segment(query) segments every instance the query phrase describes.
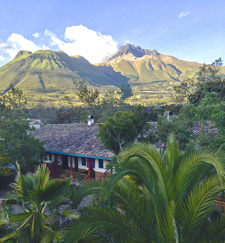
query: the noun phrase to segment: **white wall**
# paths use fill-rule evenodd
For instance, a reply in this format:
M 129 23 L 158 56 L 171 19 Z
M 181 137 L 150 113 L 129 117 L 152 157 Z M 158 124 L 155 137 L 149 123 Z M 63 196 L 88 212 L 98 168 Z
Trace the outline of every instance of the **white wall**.
M 98 159 L 95 159 L 95 170 L 94 168 L 95 171 L 104 173 L 106 170 L 106 166 L 109 162 L 110 161 L 104 160 L 103 161 L 103 168 L 99 168 L 99 163 Z
M 87 160 L 86 162 L 86 166 L 83 166 L 82 163 L 82 158 L 80 157 L 78 157 L 78 169 L 81 169 L 88 170 L 87 164 Z
M 106 165 L 110 162 L 107 160 L 103 160 L 103 168 L 99 168 L 99 164 L 98 159 L 95 159 L 95 167 L 94 169 L 95 171 L 104 173 L 106 170 Z M 88 170 L 87 164 L 86 162 L 86 166 L 83 166 L 82 163 L 82 158 L 80 157 L 78 157 L 78 169 Z M 75 157 L 72 157 L 72 165 L 74 169 L 75 167 Z M 68 166 L 70 169 L 70 157 L 68 157 Z
M 68 156 L 68 166 L 70 169 L 70 163 L 71 157 L 72 157 L 72 163 L 72 167 L 75 168 L 75 157 L 73 157 L 73 156 Z
M 50 154 L 47 154 L 46 159 L 44 162 L 46 163 L 50 163 L 54 162 L 54 154 L 52 154 L 51 153 L 52 157 L 50 161 L 50 155 L 49 157 Z

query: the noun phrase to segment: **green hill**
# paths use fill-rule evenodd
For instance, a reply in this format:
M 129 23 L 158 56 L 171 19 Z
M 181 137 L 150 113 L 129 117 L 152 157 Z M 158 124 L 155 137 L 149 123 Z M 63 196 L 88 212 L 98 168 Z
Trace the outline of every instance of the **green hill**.
M 69 57 L 68 55 L 63 52 L 55 52 L 48 50 L 42 51 L 44 50 L 33 53 L 25 51 L 20 51 L 12 61 L 0 68 L 0 87 L 1 93 L 7 92 L 11 85 L 21 88 L 33 103 L 42 102 L 49 102 L 49 105 L 55 105 L 57 106 L 65 104 L 65 94 L 76 100 L 74 87 L 74 82 L 81 80 L 86 80 L 89 84 L 103 88 L 111 85 L 120 86 L 124 82 L 126 83 L 128 79 L 120 74 L 115 72 L 111 67 L 97 67 L 91 64 L 84 58 L 80 56 Z
M 119 87 L 124 83 L 129 82 L 133 90 L 134 96 L 128 99 L 130 103 L 155 104 L 170 102 L 170 96 L 174 86 L 187 77 L 191 77 L 196 74 L 202 64 L 191 62 L 183 61 L 171 56 L 161 54 L 154 50 L 143 49 L 140 47 L 128 44 L 120 49 L 117 54 L 104 63 L 93 65 L 89 63 L 86 59 L 80 56 L 69 56 L 65 53 L 60 51 L 56 52 L 49 50 L 41 50 L 34 53 L 26 51 L 20 51 L 13 60 L 0 68 L 0 89 L 1 93 L 7 92 L 11 85 L 21 88 L 27 95 L 33 103 L 46 102 L 51 106 L 59 106 L 67 104 L 65 99 L 65 95 L 70 96 L 76 103 L 78 101 L 75 95 L 75 90 L 74 82 L 81 80 L 85 80 L 91 85 L 99 87 L 103 91 L 110 86 L 115 86 Z M 222 67 L 222 73 L 225 74 L 225 67 Z

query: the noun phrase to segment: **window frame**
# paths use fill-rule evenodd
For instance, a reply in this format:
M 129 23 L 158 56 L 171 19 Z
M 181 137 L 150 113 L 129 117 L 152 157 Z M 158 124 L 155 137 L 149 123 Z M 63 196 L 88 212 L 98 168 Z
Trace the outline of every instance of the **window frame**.
M 85 167 L 87 167 L 87 161 L 86 157 L 81 157 L 81 165 Z
M 100 169 L 104 169 L 104 163 L 103 159 L 98 159 L 98 168 Z M 102 165 L 102 167 L 100 167 L 100 162 Z

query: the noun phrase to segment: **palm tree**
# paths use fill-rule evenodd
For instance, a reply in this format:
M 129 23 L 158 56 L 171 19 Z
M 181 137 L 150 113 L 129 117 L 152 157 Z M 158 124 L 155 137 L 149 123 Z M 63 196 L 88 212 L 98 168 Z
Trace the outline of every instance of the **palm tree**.
M 46 165 L 39 166 L 35 174 L 30 174 L 24 175 L 21 173 L 19 165 L 17 163 L 18 173 L 15 182 L 12 186 L 13 190 L 9 202 L 13 200 L 14 204 L 20 205 L 24 209 L 22 213 L 12 215 L 8 220 L 8 224 L 12 229 L 10 233 L 0 238 L 0 242 L 4 242 L 9 239 L 13 239 L 17 242 L 29 243 L 50 242 L 56 242 L 61 238 L 61 232 L 56 230 L 60 228 L 56 225 L 59 218 L 59 213 L 52 209 L 56 205 L 68 194 L 71 183 L 71 179 L 69 179 L 62 181 L 56 179 L 52 180 L 49 177 L 49 171 Z M 63 212 L 66 216 L 72 215 L 66 208 Z
M 183 242 L 224 242 L 225 236 L 225 219 L 221 217 L 219 213 L 216 214 L 216 209 L 213 202 L 219 193 L 225 190 L 223 182 L 225 173 L 223 162 L 219 155 L 206 149 L 199 152 L 189 148 L 184 152 L 180 152 L 175 138 L 171 135 L 168 140 L 166 149 L 163 153 L 157 150 L 154 146 L 146 144 L 135 145 L 119 155 L 119 167 L 116 172 L 106 181 L 87 183 L 78 188 L 74 202 L 75 206 L 87 195 L 95 194 L 104 199 L 112 201 L 112 206 L 106 207 L 98 204 L 81 210 L 81 215 L 79 219 L 69 227 L 66 235 L 65 242 L 76 242 L 83 239 L 87 242 L 91 241 L 98 242 L 156 242 L 154 243 L 174 242 L 178 243 Z

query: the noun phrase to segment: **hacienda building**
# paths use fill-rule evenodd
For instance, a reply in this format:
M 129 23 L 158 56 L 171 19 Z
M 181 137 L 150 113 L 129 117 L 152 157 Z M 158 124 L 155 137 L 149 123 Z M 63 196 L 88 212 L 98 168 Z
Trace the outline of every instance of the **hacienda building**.
M 44 142 L 45 154 L 42 159 L 42 162 L 50 163 L 57 162 L 58 165 L 62 166 L 63 171 L 67 173 L 74 178 L 76 178 L 76 174 L 82 176 L 83 179 L 101 179 L 111 173 L 111 171 L 107 169 L 107 164 L 111 161 L 112 153 L 104 148 L 99 138 L 97 138 L 98 128 L 97 124 L 90 123 L 86 124 L 49 124 L 42 127 L 32 132 L 32 135 L 38 138 L 43 142 Z

